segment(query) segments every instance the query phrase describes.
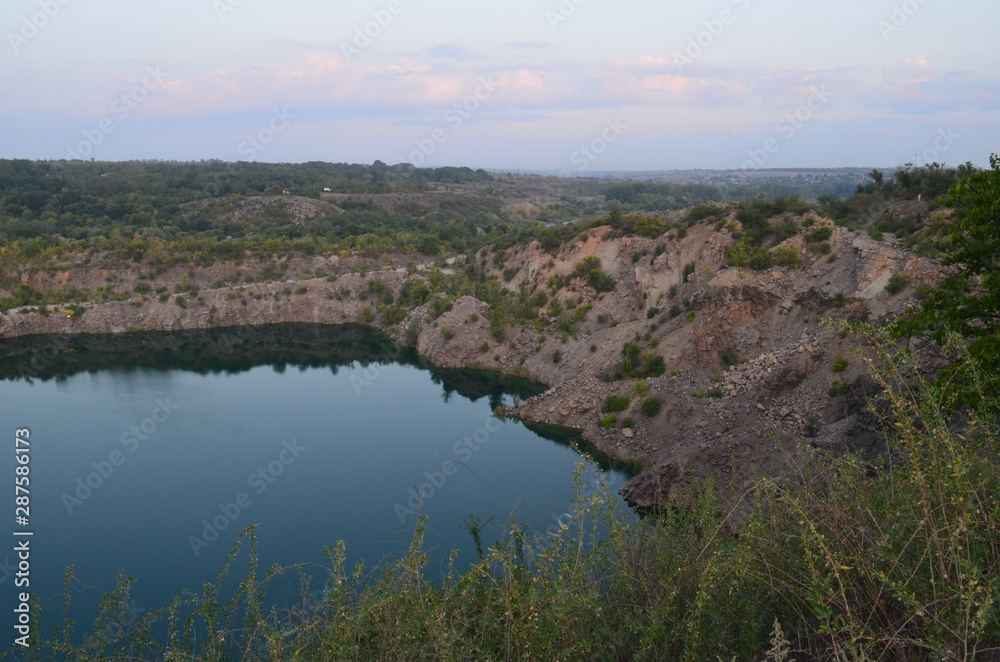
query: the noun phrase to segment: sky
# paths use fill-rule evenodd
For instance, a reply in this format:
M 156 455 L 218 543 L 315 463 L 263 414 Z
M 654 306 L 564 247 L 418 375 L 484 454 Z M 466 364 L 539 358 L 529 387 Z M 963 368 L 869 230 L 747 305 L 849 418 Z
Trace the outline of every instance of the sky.
M 987 165 L 990 152 L 1000 152 L 1000 3 L 995 0 L 726 0 L 683 2 L 676 0 L 365 0 L 358 2 L 296 0 L 5 0 L 0 10 L 1 158 L 126 160 L 131 159 L 383 163 L 557 172 L 567 175 L 626 170 L 894 166 L 909 162 Z

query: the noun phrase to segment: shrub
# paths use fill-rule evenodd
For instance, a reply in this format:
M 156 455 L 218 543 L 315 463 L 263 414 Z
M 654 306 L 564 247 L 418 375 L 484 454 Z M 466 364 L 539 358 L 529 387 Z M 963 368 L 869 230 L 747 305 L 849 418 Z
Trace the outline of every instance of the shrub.
M 635 420 L 631 417 L 625 417 L 621 422 L 621 427 L 631 429 L 635 427 Z
M 552 355 L 552 360 L 554 364 L 557 364 L 561 362 L 562 358 L 562 353 L 560 350 L 556 350 Z
M 601 426 L 605 429 L 612 429 L 616 426 L 617 422 L 617 414 L 611 413 L 603 417 L 600 422 Z
M 827 394 L 831 397 L 838 397 L 846 394 L 850 391 L 849 387 L 845 384 L 841 384 L 840 380 L 834 380 Z
M 695 263 L 691 262 L 684 265 L 682 274 L 683 283 L 687 283 L 690 275 L 692 275 L 695 271 Z
M 602 412 L 622 412 L 629 408 L 630 400 L 626 395 L 613 395 L 607 397 L 602 407 Z
M 828 225 L 815 230 L 806 236 L 806 240 L 812 243 L 819 243 L 824 242 L 830 239 L 832 235 L 832 230 Z
M 799 253 L 798 247 L 794 246 L 778 247 L 773 252 L 773 260 L 775 265 L 782 267 L 796 268 L 801 266 L 803 261 Z
M 848 367 L 849 363 L 847 359 L 843 355 L 837 354 L 833 362 L 832 369 L 833 373 L 839 373 L 844 371 Z
M 656 398 L 646 398 L 641 404 L 640 408 L 643 414 L 649 417 L 653 417 L 658 414 L 662 406 L 662 401 Z
M 648 380 L 643 379 L 635 381 L 633 385 L 633 390 L 638 396 L 642 397 L 648 394 L 650 386 Z
M 894 295 L 902 291 L 907 286 L 907 277 L 902 273 L 898 272 L 894 272 L 890 277 L 885 287 L 885 290 L 892 295 Z

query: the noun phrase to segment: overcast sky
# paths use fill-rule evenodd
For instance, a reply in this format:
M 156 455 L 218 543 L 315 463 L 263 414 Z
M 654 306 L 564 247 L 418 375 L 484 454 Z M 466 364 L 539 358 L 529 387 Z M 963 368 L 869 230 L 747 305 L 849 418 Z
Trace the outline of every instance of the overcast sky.
M 1 9 L 0 77 L 2 81 L 0 158 L 61 158 L 374 162 L 587 172 L 687 168 L 890 166 L 923 159 L 985 165 L 991 151 L 1000 151 L 1000 2 L 996 0 L 655 0 L 365 0 L 361 1 L 267 0 L 4 0 Z

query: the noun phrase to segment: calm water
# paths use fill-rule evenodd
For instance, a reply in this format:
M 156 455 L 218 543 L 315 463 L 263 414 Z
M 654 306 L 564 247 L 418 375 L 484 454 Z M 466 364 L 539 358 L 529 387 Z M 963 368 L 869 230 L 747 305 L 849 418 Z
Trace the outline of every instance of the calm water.
M 67 565 L 75 565 L 75 593 L 85 586 L 110 590 L 120 570 L 138 578 L 133 595 L 138 610 L 161 606 L 184 588 L 197 589 L 217 574 L 242 528 L 259 522 L 261 566 L 324 562 L 323 549 L 345 539 L 349 560 L 367 559 L 371 564 L 400 555 L 410 541 L 416 509 L 429 517 L 428 547 L 472 549 L 471 539 L 459 526 L 470 513 L 502 523 L 511 515 L 543 530 L 569 508 L 573 468 L 581 456 L 564 442 L 542 437 L 518 422 L 493 418 L 492 408 L 539 391 L 536 386 L 469 372 L 430 370 L 413 355 L 360 328 L 300 325 L 248 330 L 91 338 L 87 343 L 51 337 L 0 346 L 22 358 L 0 361 L 0 407 L 11 449 L 16 428 L 31 430 L 32 591 L 43 597 L 60 593 Z M 0 552 L 0 586 L 6 611 L 15 593 L 9 566 Z M 0 493 L 13 495 L 13 452 L 5 452 Z M 607 475 L 613 492 L 628 478 L 623 472 L 609 468 Z M 95 600 L 98 591 L 85 591 L 82 603 Z M 415 496 L 422 486 L 426 493 L 421 504 Z

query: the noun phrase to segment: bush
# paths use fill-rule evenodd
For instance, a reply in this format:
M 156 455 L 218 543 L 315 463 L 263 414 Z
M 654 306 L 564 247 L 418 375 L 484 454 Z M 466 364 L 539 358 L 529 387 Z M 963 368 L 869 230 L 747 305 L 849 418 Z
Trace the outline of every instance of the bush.
M 630 401 L 629 397 L 624 395 L 613 395 L 607 397 L 602 407 L 602 412 L 621 412 L 629 408 Z
M 773 260 L 775 265 L 782 267 L 796 268 L 802 265 L 803 261 L 799 253 L 798 247 L 794 246 L 778 247 L 773 252 Z
M 552 361 L 555 365 L 556 364 L 560 363 L 562 359 L 562 353 L 560 350 L 556 350 L 552 355 Z
M 631 417 L 625 417 L 621 422 L 621 427 L 631 429 L 635 427 L 635 420 Z
M 841 384 L 840 380 L 834 380 L 827 394 L 831 397 L 839 397 L 845 395 L 850 392 L 850 388 L 845 384 Z
M 899 272 L 894 272 L 891 276 L 885 287 L 885 290 L 892 295 L 894 295 L 902 291 L 907 286 L 907 279 L 905 275 Z
M 638 396 L 642 397 L 648 394 L 650 387 L 649 383 L 646 379 L 642 379 L 634 382 L 633 386 L 633 390 Z
M 832 235 L 832 230 L 828 225 L 815 230 L 806 236 L 806 240 L 812 243 L 819 243 L 824 242 L 830 239 Z
M 835 373 L 839 373 L 845 371 L 849 364 L 849 362 L 843 355 L 839 354 L 835 358 L 832 367 L 832 371 Z
M 645 415 L 651 418 L 657 415 L 661 409 L 662 405 L 662 401 L 655 398 L 646 398 L 641 404 L 640 410 Z
M 616 427 L 617 423 L 617 414 L 611 413 L 605 416 L 601 419 L 600 424 L 604 429 L 612 429 Z

